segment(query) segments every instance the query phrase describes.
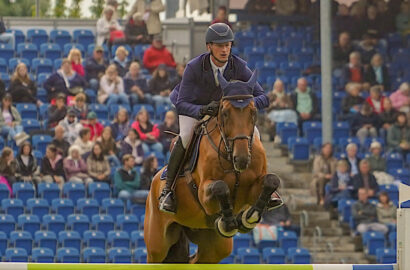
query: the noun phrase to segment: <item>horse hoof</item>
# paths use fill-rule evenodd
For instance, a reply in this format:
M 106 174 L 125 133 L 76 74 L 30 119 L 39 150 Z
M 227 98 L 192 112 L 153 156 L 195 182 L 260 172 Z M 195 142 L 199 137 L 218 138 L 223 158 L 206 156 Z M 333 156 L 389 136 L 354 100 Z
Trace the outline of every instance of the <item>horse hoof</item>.
M 238 227 L 235 219 L 230 220 L 229 222 L 225 221 L 222 220 L 222 217 L 218 217 L 215 222 L 215 226 L 217 231 L 222 237 L 229 238 L 233 237 L 238 231 L 237 227 Z M 233 229 L 226 229 L 230 227 Z
M 260 222 L 261 218 L 261 214 L 257 211 L 253 211 L 253 213 L 250 213 L 250 210 L 253 208 L 249 208 L 243 212 L 242 213 L 240 216 L 240 222 L 241 226 L 248 230 L 251 230 L 256 227 L 256 225 Z

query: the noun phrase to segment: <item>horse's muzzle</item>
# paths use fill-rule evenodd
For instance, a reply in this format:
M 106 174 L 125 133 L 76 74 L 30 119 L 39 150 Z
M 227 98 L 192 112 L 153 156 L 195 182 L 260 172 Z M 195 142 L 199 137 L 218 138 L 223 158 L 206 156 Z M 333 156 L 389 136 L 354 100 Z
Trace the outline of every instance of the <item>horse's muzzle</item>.
M 250 155 L 246 156 L 234 156 L 233 159 L 233 163 L 235 170 L 241 172 L 245 170 L 246 170 L 250 163 Z

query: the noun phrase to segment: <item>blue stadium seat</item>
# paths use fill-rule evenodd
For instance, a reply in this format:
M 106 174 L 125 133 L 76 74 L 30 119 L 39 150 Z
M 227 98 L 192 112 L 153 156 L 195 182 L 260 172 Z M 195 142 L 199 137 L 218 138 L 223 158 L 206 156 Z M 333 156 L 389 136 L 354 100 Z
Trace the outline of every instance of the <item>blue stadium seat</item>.
M 126 232 L 131 235 L 132 232 L 139 229 L 138 228 L 139 222 L 137 216 L 132 214 L 128 214 L 130 215 L 118 215 L 116 221 L 116 223 L 119 229 Z
M 12 58 L 14 57 L 15 53 L 14 47 L 13 49 L 12 46 L 8 44 L 0 44 L 0 58 L 2 58 L 7 62 Z
M 17 54 L 20 58 L 24 58 L 31 62 L 32 62 L 33 59 L 38 57 L 38 46 L 35 44 L 28 43 L 24 43 L 22 44 L 18 44 L 17 49 Z
M 296 234 L 292 231 L 285 231 L 283 232 L 279 232 L 278 237 L 279 245 L 286 253 L 288 250 L 288 249 L 293 247 L 297 247 L 298 243 L 298 238 Z
M 240 248 L 237 250 L 237 254 L 238 262 L 242 264 L 259 264 L 260 262 L 260 255 L 258 250 L 254 248 Z
M 10 243 L 16 248 L 22 248 L 26 250 L 27 252 L 27 254 L 31 255 L 32 248 L 33 246 L 33 242 L 32 237 L 30 233 L 26 231 L 14 231 L 10 233 Z
M 63 57 L 67 57 L 71 49 L 75 48 L 81 51 L 82 57 L 86 56 L 85 55 L 85 50 L 83 45 L 81 44 L 76 44 L 72 43 L 70 44 L 65 44 L 63 48 Z
M 290 263 L 295 264 L 310 264 L 311 260 L 311 256 L 308 250 L 303 248 L 289 248 L 288 253 L 288 258 Z
M 91 44 L 94 44 L 95 40 L 95 37 L 92 31 L 91 30 L 83 29 L 77 29 L 73 31 L 73 39 L 76 43 L 80 44 L 86 48 L 87 47 Z
M 232 254 L 230 255 L 222 260 L 221 259 L 220 264 L 234 264 L 235 262 L 235 256 Z
M 6 60 L 2 58 L 0 58 L 0 73 L 8 73 L 8 66 Z
M 396 259 L 397 253 L 396 255 L 396 250 L 394 249 L 378 248 L 376 251 L 376 257 L 377 263 L 384 264 L 392 264 L 396 263 Z
M 322 126 L 321 122 L 304 122 L 303 125 L 303 131 L 310 144 L 312 144 L 315 137 L 321 137 L 322 133 Z
M 54 253 L 51 249 L 47 248 L 43 248 L 39 247 L 41 248 L 34 248 L 32 251 L 32 262 L 41 263 L 53 263 L 54 261 Z
M 68 228 L 69 228 L 73 231 L 77 231 L 81 236 L 85 231 L 89 230 L 90 224 L 90 222 L 88 216 L 81 214 L 72 214 L 67 217 L 67 222 Z
M 62 62 L 63 59 L 56 59 L 55 61 L 54 59 L 53 67 L 54 65 L 54 70 L 58 70 L 61 66 Z
M 395 249 L 397 248 L 397 233 L 395 230 L 394 232 L 390 232 L 388 236 L 388 237 L 390 248 Z
M 134 117 L 142 108 L 145 108 L 147 111 L 151 119 L 154 119 L 155 117 L 155 111 L 154 107 L 150 104 L 137 104 L 133 106 L 133 112 L 132 116 Z
M 99 183 L 93 182 L 88 185 L 88 196 L 90 196 L 95 199 L 100 203 L 101 203 L 104 198 L 109 198 L 110 196 L 110 188 L 108 184 L 106 183 Z
M 104 249 L 100 248 L 94 248 L 90 247 L 88 248 L 84 248 L 82 251 L 83 261 L 86 263 L 105 263 L 105 253 Z
M 285 262 L 285 254 L 282 248 L 276 248 L 266 247 L 268 248 L 264 248 L 262 253 L 264 262 L 268 264 L 284 264 Z
M 102 207 L 106 213 L 106 214 L 110 215 L 115 219 L 116 219 L 118 215 L 123 215 L 125 211 L 123 201 L 120 199 L 108 198 L 106 198 L 102 200 Z
M 45 57 L 43 58 L 49 59 L 53 61 L 56 59 L 60 59 L 61 57 L 61 49 L 60 45 L 51 43 L 47 43 L 49 44 L 42 44 L 40 47 L 40 56 Z
M 31 183 L 27 182 L 21 182 L 17 183 L 14 183 L 12 187 L 14 193 L 16 198 L 21 200 L 24 203 L 22 204 L 26 204 L 27 200 L 34 197 L 35 196 L 35 192 L 34 187 Z
M 407 179 L 408 181 L 410 178 L 410 170 L 408 169 L 403 168 L 395 169 L 390 169 L 389 167 L 388 171 L 390 175 L 391 174 L 396 179 L 402 180 L 402 181 Z
M 240 248 L 246 248 L 251 247 L 252 238 L 251 237 L 249 234 L 243 234 L 237 233 L 233 238 L 233 248 L 234 254 Z
M 60 248 L 57 250 L 56 257 L 57 262 L 62 263 L 79 263 L 80 261 L 80 255 L 78 249 L 73 248 L 69 248 L 63 247 L 65 248 Z
M 360 142 L 358 138 L 354 137 L 350 137 L 348 138 L 340 138 L 339 141 L 339 148 L 343 151 L 345 151 L 346 146 L 351 143 L 353 143 L 357 145 L 358 148 L 360 146 Z
M 59 30 L 55 29 L 50 32 L 50 41 L 51 41 L 57 44 L 58 44 L 62 49 L 64 45 L 68 43 L 71 43 L 72 39 L 72 38 L 69 32 L 65 30 Z
M 343 222 L 348 223 L 352 215 L 352 211 L 351 210 L 352 206 L 355 202 L 355 200 L 351 199 L 341 199 L 338 203 L 338 212 L 340 213 L 339 218 L 341 222 Z
M 30 42 L 39 46 L 44 43 L 47 43 L 48 41 L 48 37 L 47 32 L 43 29 L 29 29 L 27 32 L 27 40 Z
M 108 262 L 111 263 L 131 263 L 132 259 L 131 260 L 132 256 L 130 250 L 127 248 L 112 248 L 108 250 Z
M 89 230 L 90 231 L 85 231 L 83 235 L 83 241 L 85 246 L 88 247 L 94 247 L 101 248 L 105 249 L 106 243 L 106 238 L 103 232 L 99 231 L 95 231 Z
M 401 154 L 397 153 L 390 153 L 392 154 L 388 154 L 386 158 L 386 167 L 390 169 L 399 169 L 403 168 L 403 158 Z
M 28 262 L 28 255 L 26 250 L 22 248 L 8 248 L 5 252 L 5 261 L 8 262 Z
M 111 215 L 94 215 L 91 220 L 93 228 L 102 232 L 107 236 L 108 232 L 112 230 L 114 230 L 114 221 Z
M 15 44 L 17 44 L 25 42 L 26 37 L 25 36 L 22 30 L 16 29 L 8 29 L 11 30 L 14 34 L 15 40 Z
M 39 121 L 36 119 L 22 119 L 21 125 L 22 125 L 24 130 L 26 133 L 30 133 L 32 131 L 39 130 L 41 129 L 41 125 Z
M 293 137 L 297 137 L 297 132 L 298 132 L 296 124 L 292 123 L 280 122 L 282 123 L 277 123 L 277 132 L 280 136 L 282 140 L 281 143 L 282 145 L 286 145 L 287 143 L 287 138 Z
M 108 108 L 109 112 L 109 119 L 114 119 L 116 115 L 120 108 L 124 108 L 125 109 L 129 112 L 131 111 L 131 109 L 129 105 L 121 104 L 113 104 Z
M 309 160 L 310 154 L 310 149 L 309 151 L 310 146 L 308 140 L 305 138 L 299 138 L 292 137 L 288 138 L 288 147 L 291 152 L 290 156 L 291 160 L 298 161 L 305 161 Z
M 10 76 L 8 74 L 2 73 L 0 74 L 0 78 L 4 83 L 7 89 L 9 87 L 10 83 Z
M 77 204 L 78 199 L 85 198 L 85 188 L 84 184 L 80 183 L 76 183 L 68 182 L 70 183 L 65 183 L 63 187 L 63 195 L 67 198 L 71 199 L 74 203 L 74 205 L 78 205 Z
M 74 231 L 60 231 L 58 235 L 58 240 L 61 247 L 68 247 L 75 248 L 79 250 L 81 249 L 81 244 L 82 238 L 78 232 Z
M 68 216 L 74 213 L 74 205 L 72 200 L 68 199 L 65 199 L 60 198 L 56 199 L 53 199 L 51 205 L 53 211 L 57 214 L 62 215 L 66 220 Z
M 8 188 L 5 184 L 0 184 L 0 198 L 9 198 L 10 196 L 10 192 Z M 0 137 L 0 141 L 2 141 L 1 146 L 0 144 L 0 149 L 3 149 L 4 147 L 4 142 L 3 138 Z
M 142 231 L 133 231 L 131 234 L 131 242 L 133 247 L 145 247 L 144 236 L 144 232 Z
M 49 205 L 51 205 L 53 199 L 59 198 L 60 196 L 60 190 L 57 184 L 55 183 L 39 183 L 38 186 L 38 196 L 48 201 Z
M 109 231 L 107 237 L 107 243 L 109 246 L 110 247 L 120 247 L 127 248 L 127 250 L 130 246 L 130 237 L 128 233 L 123 231 Z
M 8 246 L 8 235 L 0 229 L 0 256 L 4 254 Z
M 106 119 L 110 118 L 109 117 L 108 107 L 106 105 L 100 104 L 90 104 L 88 107 L 89 111 L 93 111 L 97 114 L 97 118 Z
M 41 119 L 43 120 L 47 120 L 48 118 L 48 109 L 50 105 L 50 104 L 46 102 L 47 103 L 45 103 L 41 105 L 40 104 L 39 110 L 39 114 Z M 45 89 L 41 89 L 45 91 L 44 96 L 45 99 L 47 99 L 47 93 Z M 39 88 L 38 91 L 40 90 Z
M 133 257 L 134 263 L 146 263 L 147 261 L 146 262 L 147 253 L 147 249 L 144 247 L 137 247 L 133 252 Z
M 53 63 L 51 59 L 48 59 L 36 58 L 32 60 L 32 66 L 31 64 L 32 70 L 35 74 L 46 73 L 52 73 L 53 71 Z
M 362 235 L 363 239 L 363 243 L 365 247 L 365 252 L 370 255 L 376 255 L 376 250 L 379 248 L 384 248 L 385 246 L 385 239 L 383 233 L 377 232 L 366 232 Z
M 41 73 L 37 75 L 37 79 L 36 81 L 38 86 L 41 87 L 42 87 L 44 83 L 48 78 L 51 74 L 49 73 Z
M 8 68 L 10 72 L 14 72 L 15 70 L 15 69 L 19 63 L 24 63 L 29 71 L 30 71 L 31 64 L 29 60 L 22 58 L 10 58 L 8 62 Z
M 5 213 L 5 214 L 12 215 L 15 220 L 17 220 L 18 216 L 24 213 L 24 208 L 22 200 L 18 199 L 3 199 L 1 202 L 1 207 Z
M 349 137 L 350 127 L 348 122 L 335 122 L 333 128 L 333 136 L 334 140 L 338 141 L 342 138 L 344 138 Z
M 380 191 L 386 191 L 388 193 L 390 200 L 394 201 L 398 201 L 399 197 L 399 191 L 397 186 L 395 185 L 379 185 Z M 389 172 L 390 174 L 394 176 L 395 176 L 393 172 L 393 175 L 390 170 Z M 401 169 L 396 169 L 399 170 L 403 170 Z
M 51 249 L 54 253 L 56 252 L 57 244 L 57 238 L 55 233 L 51 231 L 36 231 L 34 235 L 34 241 L 36 246 L 38 247 Z
M 34 135 L 32 138 L 33 145 L 34 149 L 35 149 L 41 152 L 41 153 L 45 153 L 47 145 L 48 145 L 52 142 L 53 138 L 49 135 Z
M 20 114 L 22 118 L 28 118 L 37 119 L 38 115 L 37 114 L 37 108 L 35 104 L 27 103 L 20 103 L 16 105 L 16 108 Z
M 258 73 L 258 81 L 262 83 L 263 84 L 267 83 L 267 79 L 272 76 L 275 76 L 277 68 L 277 64 L 273 62 L 259 62 L 257 63 L 256 64 L 256 68 L 259 72 Z
M 99 206 L 98 201 L 94 199 L 82 198 L 77 201 L 77 211 L 89 217 L 89 219 L 91 219 L 93 215 L 99 214 Z
M 0 214 L 0 231 L 3 232 L 9 236 L 11 232 L 15 230 L 15 219 L 12 215 L 6 214 Z
M 18 216 L 18 225 L 23 231 L 27 231 L 28 232 L 33 236 L 36 231 L 40 230 L 40 226 L 41 226 L 39 217 L 35 215 L 27 215 L 23 214 Z
M 43 216 L 42 222 L 45 227 L 46 227 L 48 231 L 52 231 L 53 232 L 57 235 L 60 233 L 58 232 L 64 231 L 66 226 L 64 217 L 61 215 L 57 215 L 59 214 L 52 215 L 48 214 L 48 215 Z

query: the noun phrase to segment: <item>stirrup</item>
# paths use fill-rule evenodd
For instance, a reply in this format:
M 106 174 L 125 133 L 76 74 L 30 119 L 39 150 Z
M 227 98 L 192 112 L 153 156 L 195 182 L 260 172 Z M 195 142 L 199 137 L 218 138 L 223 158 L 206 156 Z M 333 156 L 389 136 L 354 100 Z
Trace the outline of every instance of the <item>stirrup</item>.
M 159 209 L 160 211 L 172 214 L 176 214 L 176 204 L 174 196 L 174 192 L 171 190 L 163 189 L 159 199 Z

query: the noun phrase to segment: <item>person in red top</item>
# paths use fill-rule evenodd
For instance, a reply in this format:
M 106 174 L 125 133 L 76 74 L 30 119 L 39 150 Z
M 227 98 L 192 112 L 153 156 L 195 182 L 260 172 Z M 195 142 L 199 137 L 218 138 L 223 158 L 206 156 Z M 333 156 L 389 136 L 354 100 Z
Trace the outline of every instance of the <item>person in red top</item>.
M 218 11 L 216 17 L 211 23 L 211 25 L 217 23 L 223 23 L 227 24 L 232 30 L 232 25 L 229 23 L 227 14 L 227 10 L 226 6 L 220 6 L 218 9 Z
M 346 83 L 350 82 L 363 83 L 362 87 L 363 86 L 367 91 L 368 89 L 368 85 L 367 87 L 365 86 L 369 84 L 364 83 L 364 70 L 363 66 L 361 62 L 361 56 L 359 52 L 353 51 L 355 52 L 350 53 L 349 58 L 349 63 L 346 64 L 344 70 L 344 78 Z
M 160 131 L 157 124 L 153 124 L 150 122 L 149 115 L 146 109 L 143 106 L 136 116 L 135 122 L 130 126 L 138 132 L 140 138 L 143 143 L 142 145 L 144 153 L 148 153 L 152 152 L 159 153 L 163 153 L 163 146 L 159 141 Z
M 162 40 L 162 36 L 159 34 L 154 36 L 152 43 L 152 45 L 144 52 L 143 61 L 144 66 L 152 73 L 160 64 L 164 64 L 168 67 L 174 68 L 176 67 L 176 63 L 174 60 L 172 53 L 163 45 Z
M 72 48 L 69 53 L 68 58 L 68 59 L 71 63 L 72 67 L 73 70 L 81 76 L 84 77 L 85 75 L 84 66 L 83 68 L 82 62 L 82 58 L 80 50 L 76 49 L 77 48 Z
M 97 121 L 97 117 L 96 113 L 92 111 L 93 112 L 89 112 L 87 116 L 87 123 L 83 124 L 83 126 L 89 128 L 90 130 L 90 140 L 95 141 L 96 141 L 96 139 L 100 137 L 103 131 L 104 127 L 102 124 Z
M 366 100 L 367 104 L 368 102 L 373 109 L 373 113 L 374 112 L 377 114 L 384 112 L 384 101 L 385 97 L 383 96 L 381 92 L 382 89 L 380 85 L 376 85 L 370 88 L 370 95 Z

